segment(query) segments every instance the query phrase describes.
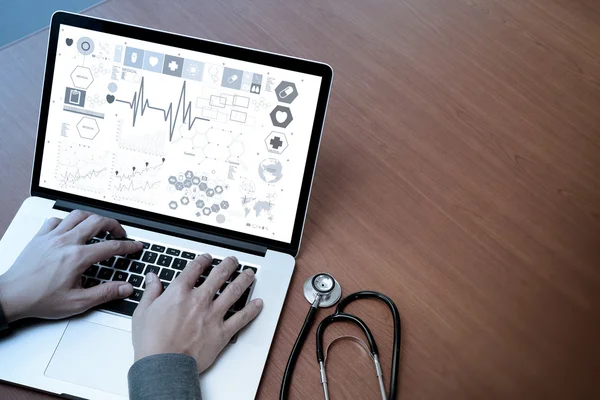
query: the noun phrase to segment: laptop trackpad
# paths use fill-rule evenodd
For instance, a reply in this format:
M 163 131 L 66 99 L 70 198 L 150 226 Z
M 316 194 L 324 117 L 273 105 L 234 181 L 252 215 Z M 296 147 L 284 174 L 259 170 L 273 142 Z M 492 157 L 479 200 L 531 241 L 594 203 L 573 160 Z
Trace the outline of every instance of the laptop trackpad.
M 49 377 L 108 392 L 123 396 L 128 396 L 127 376 L 128 370 L 133 361 L 133 351 L 130 332 L 82 320 L 72 320 L 66 329 L 44 375 Z

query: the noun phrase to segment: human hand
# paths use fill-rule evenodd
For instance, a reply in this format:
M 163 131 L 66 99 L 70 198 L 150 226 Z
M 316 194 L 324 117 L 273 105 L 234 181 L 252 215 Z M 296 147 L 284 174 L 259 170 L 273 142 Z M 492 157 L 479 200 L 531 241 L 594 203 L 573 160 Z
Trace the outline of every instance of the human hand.
M 200 287 L 193 288 L 204 269 L 211 265 L 211 258 L 208 254 L 198 257 L 186 267 L 179 277 L 174 280 L 162 294 L 162 284 L 154 273 L 149 273 L 146 278 L 146 288 L 142 298 L 134 313 L 132 330 L 135 361 L 150 355 L 169 353 L 184 353 L 196 359 L 199 374 L 209 367 L 232 337 L 236 333 L 251 321 L 260 313 L 263 304 L 261 299 L 254 299 L 243 308 L 228 319 L 224 320 L 225 313 L 241 296 L 254 280 L 254 273 L 249 268 L 243 272 L 213 301 L 216 292 L 238 267 L 238 260 L 232 257 L 227 258 L 211 271 L 206 280 Z
M 125 230 L 116 220 L 77 210 L 71 213 L 63 220 L 56 218 L 49 218 L 7 272 L 0 277 L 0 304 L 9 323 L 22 318 L 35 317 L 51 319 L 64 318 L 83 312 L 97 305 L 116 299 L 128 297 L 133 291 L 131 284 L 123 282 L 110 282 L 87 289 L 82 289 L 81 278 L 82 274 L 90 265 L 117 255 L 135 253 L 143 248 L 143 243 L 126 240 L 114 240 L 86 245 L 86 241 L 92 238 L 99 233 L 109 232 L 116 237 L 125 237 Z

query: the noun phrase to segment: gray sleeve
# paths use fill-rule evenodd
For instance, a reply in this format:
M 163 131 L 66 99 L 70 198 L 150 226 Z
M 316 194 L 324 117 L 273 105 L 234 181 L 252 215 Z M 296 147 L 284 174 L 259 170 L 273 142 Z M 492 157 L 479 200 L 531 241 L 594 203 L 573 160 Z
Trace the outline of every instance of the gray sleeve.
M 199 381 L 196 360 L 188 355 L 171 353 L 154 355 L 143 358 L 134 363 L 128 372 L 129 396 L 131 400 L 178 400 L 183 399 L 188 400 L 201 400 Z
M 1 305 L 0 306 L 0 332 L 2 332 L 9 329 L 8 323 Z

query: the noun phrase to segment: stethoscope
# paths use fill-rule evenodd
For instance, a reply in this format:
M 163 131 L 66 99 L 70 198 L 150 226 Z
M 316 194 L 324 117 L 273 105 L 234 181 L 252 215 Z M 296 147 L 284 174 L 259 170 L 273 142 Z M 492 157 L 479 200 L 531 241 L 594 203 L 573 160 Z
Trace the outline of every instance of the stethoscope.
M 327 327 L 336 322 L 343 321 L 355 324 L 362 330 L 366 337 L 370 356 L 374 363 L 382 400 L 396 400 L 401 332 L 401 323 L 398 309 L 390 298 L 378 292 L 372 291 L 360 291 L 347 296 L 338 303 L 335 313 L 330 315 L 321 321 L 317 328 L 316 335 L 316 352 L 325 399 L 329 400 L 329 394 L 323 345 L 323 334 Z M 380 300 L 387 304 L 392 314 L 394 327 L 393 349 L 389 396 L 386 396 L 382 370 L 380 365 L 378 352 L 375 340 L 367 325 L 359 318 L 351 314 L 344 312 L 345 307 L 356 299 L 372 298 Z M 280 400 L 288 399 L 291 378 L 297 359 L 311 327 L 318 308 L 325 308 L 333 306 L 340 300 L 342 292 L 340 284 L 328 273 L 319 273 L 307 279 L 303 287 L 304 295 L 311 306 L 288 359 L 282 382 L 280 393 Z

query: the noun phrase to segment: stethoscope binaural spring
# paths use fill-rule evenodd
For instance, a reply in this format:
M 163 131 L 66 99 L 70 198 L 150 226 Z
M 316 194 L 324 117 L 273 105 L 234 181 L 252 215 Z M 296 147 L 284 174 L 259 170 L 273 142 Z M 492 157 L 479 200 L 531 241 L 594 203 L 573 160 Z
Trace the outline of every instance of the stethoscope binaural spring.
M 343 321 L 352 323 L 358 326 L 364 333 L 368 343 L 368 349 L 371 359 L 373 360 L 381 394 L 383 400 L 396 400 L 401 334 L 401 323 L 399 313 L 393 301 L 388 297 L 378 292 L 372 291 L 360 291 L 349 295 L 340 301 L 335 312 L 321 321 L 317 328 L 316 337 L 316 352 L 325 399 L 329 400 L 329 393 L 323 347 L 323 335 L 327 327 L 336 322 Z M 366 324 L 359 318 L 354 315 L 344 312 L 345 307 L 352 302 L 364 298 L 377 299 L 387 304 L 392 314 L 394 326 L 394 335 L 389 397 L 386 397 L 385 387 L 376 343 L 374 337 Z M 333 306 L 340 300 L 342 292 L 339 283 L 328 273 L 319 273 L 307 279 L 303 287 L 304 295 L 311 306 L 289 357 L 283 377 L 280 393 L 280 400 L 288 399 L 291 380 L 297 359 L 307 335 L 312 325 L 318 308 L 324 308 Z

